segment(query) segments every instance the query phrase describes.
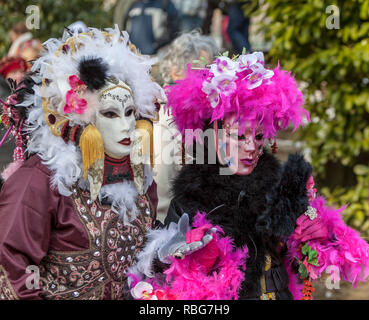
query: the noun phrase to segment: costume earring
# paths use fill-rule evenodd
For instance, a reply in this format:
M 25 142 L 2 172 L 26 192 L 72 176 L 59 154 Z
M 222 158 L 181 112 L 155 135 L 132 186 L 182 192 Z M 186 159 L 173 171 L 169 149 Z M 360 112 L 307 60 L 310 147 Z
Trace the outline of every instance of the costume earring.
M 145 164 L 149 164 L 152 168 L 154 164 L 153 157 L 153 127 L 151 122 L 147 120 L 136 120 L 136 130 L 134 131 L 134 135 L 132 147 L 130 153 L 130 160 L 134 178 L 134 184 L 140 195 L 143 195 L 146 191 L 147 186 L 145 186 Z
M 258 158 L 260 158 L 263 154 L 263 148 L 261 145 L 259 148 Z
M 231 165 L 231 159 L 227 158 L 225 160 L 227 166 L 230 167 Z
M 276 140 L 275 140 L 272 146 L 272 153 L 275 154 L 276 154 L 278 149 L 277 145 Z
M 235 163 L 233 162 L 235 162 L 233 157 L 229 157 L 231 158 L 225 158 L 226 165 L 229 167 L 233 164 Z
M 270 138 L 269 141 L 271 149 L 273 154 L 276 154 L 278 149 L 277 142 L 276 143 L 276 138 L 273 138 L 273 141 L 272 138 Z
M 16 148 L 14 149 L 13 156 L 13 160 L 16 161 L 21 160 L 22 162 L 25 161 L 25 157 L 23 145 L 23 141 L 21 133 L 22 123 L 21 124 L 18 130 L 14 136 L 15 136 L 15 140 Z

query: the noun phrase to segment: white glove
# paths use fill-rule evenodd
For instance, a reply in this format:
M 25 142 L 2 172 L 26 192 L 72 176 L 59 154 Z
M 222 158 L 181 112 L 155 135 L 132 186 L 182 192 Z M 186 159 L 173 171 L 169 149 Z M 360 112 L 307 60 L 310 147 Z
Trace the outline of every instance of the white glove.
M 159 249 L 158 253 L 158 257 L 161 262 L 167 263 L 171 263 L 170 257 L 174 257 L 178 259 L 184 259 L 184 257 L 206 246 L 214 237 L 210 234 L 215 232 L 218 230 L 216 228 L 212 228 L 204 235 L 200 241 L 196 241 L 191 243 L 186 244 L 186 233 L 190 230 L 189 223 L 189 218 L 188 214 L 184 213 L 178 222 L 177 227 L 177 233 L 164 245 Z

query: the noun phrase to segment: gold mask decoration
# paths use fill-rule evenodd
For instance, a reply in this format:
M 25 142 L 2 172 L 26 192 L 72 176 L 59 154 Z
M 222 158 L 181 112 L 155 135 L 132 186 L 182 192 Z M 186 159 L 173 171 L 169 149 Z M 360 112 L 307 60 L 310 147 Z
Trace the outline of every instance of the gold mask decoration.
M 144 186 L 145 182 L 144 179 L 144 165 L 149 164 L 153 167 L 153 127 L 151 122 L 147 120 L 137 120 L 136 125 L 135 136 L 132 148 L 130 157 L 132 170 L 134 175 L 134 182 L 136 187 L 140 194 L 144 194 L 146 190 L 144 190 Z

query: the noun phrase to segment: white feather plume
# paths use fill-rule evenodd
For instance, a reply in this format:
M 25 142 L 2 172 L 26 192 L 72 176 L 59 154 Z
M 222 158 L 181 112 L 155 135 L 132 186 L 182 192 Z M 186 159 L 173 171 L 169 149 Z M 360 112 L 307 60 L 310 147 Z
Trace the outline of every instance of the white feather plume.
M 119 215 L 122 219 L 125 225 L 129 225 L 133 221 L 136 219 L 139 212 L 136 205 L 136 201 L 138 194 L 138 192 L 134 185 L 133 181 L 123 181 L 125 182 L 107 185 L 103 186 L 100 190 L 98 197 L 100 201 L 107 200 L 111 205 L 112 210 Z
M 127 272 L 137 275 L 138 274 L 143 274 L 149 277 L 153 277 L 154 273 L 152 269 L 154 259 L 158 257 L 158 253 L 159 249 L 171 239 L 177 232 L 177 224 L 172 222 L 167 229 L 163 228 L 165 229 L 148 230 L 147 237 L 147 241 L 143 250 L 137 255 L 136 260 L 137 261 Z
M 105 38 L 101 30 L 90 28 L 94 35 L 93 37 L 77 33 L 73 34 L 73 39 L 76 44 L 81 44 L 80 48 L 75 52 L 70 50 L 62 54 L 55 54 L 66 39 L 66 34 L 62 40 L 54 39 L 50 39 L 44 43 L 47 52 L 34 63 L 32 71 L 39 72 L 42 77 L 46 78 L 50 81 L 50 85 L 39 92 L 42 97 L 46 97 L 57 96 L 62 102 L 57 108 L 59 113 L 63 114 L 63 108 L 65 101 L 65 91 L 58 85 L 58 81 L 65 82 L 70 75 L 78 75 L 78 65 L 82 58 L 89 57 L 101 58 L 108 66 L 108 76 L 112 76 L 125 82 L 132 88 L 134 99 L 137 109 L 138 114 L 143 117 L 152 118 L 155 111 L 155 98 L 161 99 L 165 99 L 165 94 L 161 87 L 151 79 L 150 74 L 151 67 L 157 61 L 145 55 L 139 55 L 131 51 L 128 45 L 129 36 L 127 32 L 121 32 L 116 24 L 114 29 L 106 29 L 111 35 L 109 43 Z M 74 116 L 78 119 L 77 115 L 68 114 L 68 118 Z

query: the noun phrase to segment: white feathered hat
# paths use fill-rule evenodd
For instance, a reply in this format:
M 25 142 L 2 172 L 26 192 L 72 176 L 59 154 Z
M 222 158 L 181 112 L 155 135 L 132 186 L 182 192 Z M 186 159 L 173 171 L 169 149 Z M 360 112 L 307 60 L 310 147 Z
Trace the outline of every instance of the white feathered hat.
M 148 56 L 140 55 L 130 41 L 127 32 L 121 32 L 116 26 L 103 31 L 93 28 L 88 28 L 88 32 L 79 33 L 75 30 L 66 29 L 61 39 L 49 39 L 44 44 L 46 51 L 34 64 L 32 69 L 34 73 L 32 77 L 36 84 L 32 87 L 35 94 L 29 97 L 23 102 L 23 106 L 30 106 L 28 121 L 30 137 L 28 150 L 39 155 L 53 172 L 52 183 L 64 195 L 70 195 L 72 186 L 88 177 L 89 173 L 100 171 L 103 166 L 104 150 L 101 136 L 94 125 L 98 101 L 99 91 L 110 85 L 114 85 L 118 83 L 131 91 L 135 104 L 137 118 L 154 118 L 156 109 L 155 103 L 156 99 L 165 99 L 165 95 L 161 87 L 151 79 L 150 74 L 151 67 L 156 61 Z M 141 172 L 141 177 L 134 180 L 139 193 L 145 192 L 148 183 L 144 186 L 147 170 L 141 167 L 137 171 Z M 95 199 L 99 192 L 101 185 L 94 186 L 89 178 L 91 198 Z M 151 184 L 152 179 L 146 179 Z

